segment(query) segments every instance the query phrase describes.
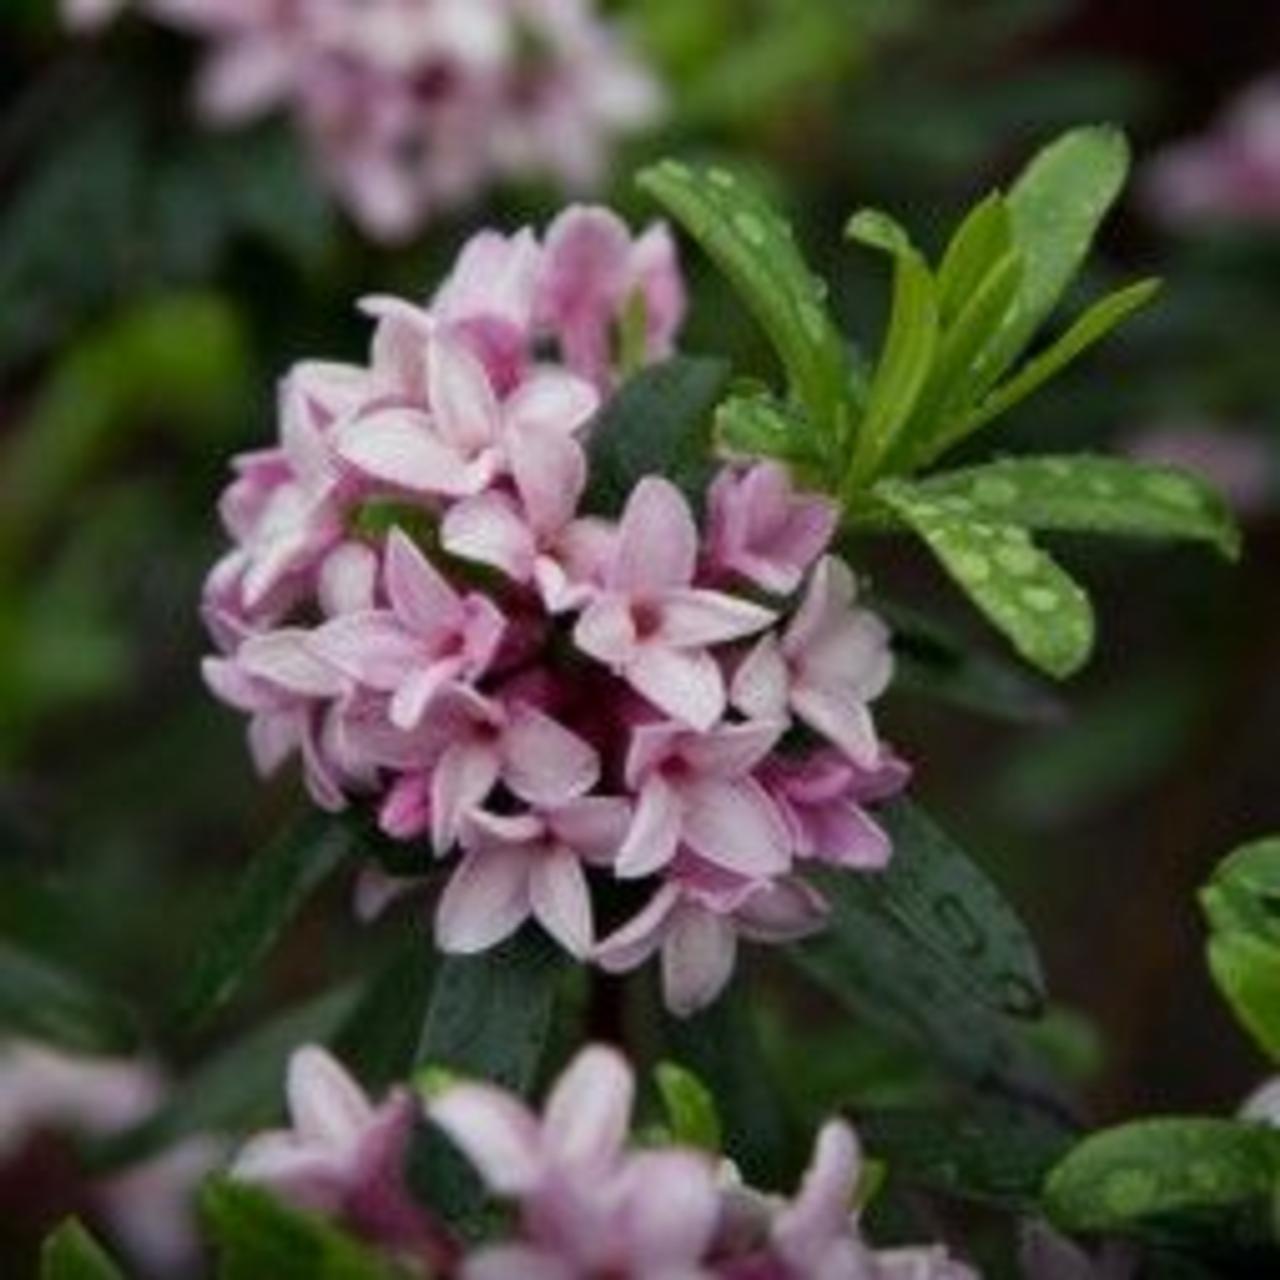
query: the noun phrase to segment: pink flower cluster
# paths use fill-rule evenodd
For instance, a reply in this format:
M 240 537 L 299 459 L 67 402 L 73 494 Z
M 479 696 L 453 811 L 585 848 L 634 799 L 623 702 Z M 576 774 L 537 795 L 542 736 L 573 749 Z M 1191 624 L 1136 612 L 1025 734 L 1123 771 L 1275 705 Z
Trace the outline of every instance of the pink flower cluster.
M 465 203 L 498 178 L 548 177 L 576 191 L 596 185 L 603 176 L 613 139 L 650 123 L 659 113 L 662 94 L 620 37 L 594 13 L 591 0 L 246 0 L 137 0 L 136 6 L 153 18 L 202 36 L 213 44 L 197 86 L 200 114 L 215 124 L 234 125 L 283 106 L 291 111 L 328 181 L 367 233 L 384 241 L 402 240 L 415 233 L 434 212 Z M 123 0 L 63 0 L 66 22 L 81 29 L 103 24 Z
M 595 1045 L 580 1052 L 554 1085 L 541 1117 L 500 1088 L 480 1083 L 451 1083 L 427 1101 L 427 1115 L 471 1161 L 493 1195 L 517 1207 L 512 1238 L 465 1251 L 437 1224 L 430 1231 L 431 1249 L 414 1254 L 400 1235 L 363 1230 L 370 1240 L 431 1263 L 437 1274 L 464 1280 L 586 1280 L 604 1275 L 626 1280 L 976 1280 L 975 1273 L 938 1246 L 876 1250 L 860 1234 L 856 1209 L 862 1169 L 858 1138 L 844 1121 L 829 1121 L 819 1136 L 811 1165 L 796 1196 L 788 1202 L 745 1186 L 732 1166 L 706 1152 L 671 1145 L 638 1149 L 629 1142 L 636 1082 L 630 1067 L 616 1051 Z M 232 1176 L 259 1182 L 286 1200 L 330 1213 L 339 1199 L 315 1194 L 317 1186 L 342 1188 L 340 1200 L 360 1188 L 381 1188 L 377 1196 L 399 1204 L 407 1195 L 403 1183 L 404 1145 L 385 1142 L 388 1130 L 402 1131 L 407 1095 L 398 1091 L 376 1109 L 338 1064 L 317 1048 L 299 1050 L 289 1074 L 293 1129 L 253 1139 L 231 1169 Z
M 1157 218 L 1174 226 L 1196 226 L 1213 222 L 1270 225 L 1280 223 L 1280 76 L 1262 80 L 1239 97 L 1216 124 L 1203 136 L 1174 145 L 1156 158 L 1147 171 L 1145 189 L 1146 202 Z
M 92 1179 L 74 1158 L 58 1160 L 57 1144 L 117 1135 L 148 1119 L 165 1101 L 166 1085 L 157 1068 L 143 1060 L 80 1057 L 30 1041 L 0 1041 L 0 1220 L 30 1227 L 33 1202 L 39 1211 L 88 1212 L 117 1238 L 131 1259 L 153 1275 L 189 1276 L 198 1259 L 194 1204 L 199 1184 L 222 1156 L 218 1143 L 199 1136 L 122 1171 Z M 20 1199 L 15 1206 L 8 1198 L 15 1193 Z
M 531 233 L 476 236 L 427 308 L 381 297 L 364 304 L 378 322 L 367 366 L 302 363 L 283 381 L 278 445 L 240 457 L 220 509 L 234 545 L 207 579 L 204 612 L 221 653 L 203 666 L 213 692 L 248 715 L 251 752 L 263 773 L 298 755 L 313 799 L 329 811 L 371 802 L 386 834 L 456 858 L 435 917 L 439 946 L 462 954 L 489 949 L 533 918 L 573 956 L 622 972 L 660 951 L 668 1004 L 684 1014 L 709 1002 L 730 977 L 737 937 L 768 941 L 796 938 L 821 925 L 825 903 L 797 872 L 817 860 L 858 871 L 884 866 L 890 846 L 863 806 L 901 789 L 907 771 L 879 742 L 869 708 L 892 674 L 886 627 L 857 601 L 853 573 L 826 551 L 837 517 L 827 500 L 797 493 L 776 464 L 725 468 L 710 487 L 703 533 L 685 496 L 664 477 L 642 478 L 616 520 L 584 511 L 593 418 L 615 383 L 619 327 L 643 316 L 650 359 L 670 352 L 684 300 L 672 243 L 660 225 L 634 240 L 612 213 L 577 207 L 560 216 L 540 244 Z M 633 917 L 598 938 L 591 882 L 608 877 L 650 891 Z

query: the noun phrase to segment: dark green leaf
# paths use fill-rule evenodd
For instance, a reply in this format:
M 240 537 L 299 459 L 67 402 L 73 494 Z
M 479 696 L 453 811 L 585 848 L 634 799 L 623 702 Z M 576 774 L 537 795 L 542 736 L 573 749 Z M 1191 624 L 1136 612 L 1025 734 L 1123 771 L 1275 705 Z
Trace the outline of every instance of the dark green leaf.
M 356 852 L 359 846 L 350 827 L 322 813 L 309 813 L 289 827 L 275 842 L 253 860 L 198 952 L 196 962 L 180 994 L 176 1016 L 189 1027 L 203 1022 L 230 1001 L 244 981 L 265 957 L 308 898 Z
M 1051 346 L 1028 361 L 1006 382 L 981 401 L 971 413 L 962 414 L 931 453 L 932 458 L 960 439 L 973 433 L 1032 394 L 1151 300 L 1159 290 L 1160 281 L 1144 280 L 1118 290 L 1095 303 Z
M 125 1280 L 124 1273 L 77 1220 L 72 1219 L 63 1223 L 47 1238 L 41 1250 L 40 1280 Z
M 734 1161 L 753 1185 L 780 1188 L 795 1174 L 789 1159 L 789 1139 L 779 1090 L 770 1075 L 755 1022 L 753 1003 L 740 980 L 708 1008 L 688 1018 L 665 1018 L 666 1042 L 672 1056 L 694 1072 L 710 1087 L 722 1120 L 726 1155 Z
M 1076 671 L 1090 655 L 1094 640 L 1094 617 L 1088 597 L 1073 579 L 1031 541 L 1026 532 L 1014 524 L 978 515 L 966 499 L 935 499 L 919 485 L 894 480 L 879 483 L 874 493 L 920 535 L 955 581 L 1030 663 L 1060 679 Z
M 1087 1137 L 1054 1168 L 1045 1185 L 1044 1204 L 1053 1223 L 1067 1232 L 1152 1234 L 1157 1237 L 1203 1237 L 1225 1243 L 1258 1244 L 1272 1240 L 1272 1205 L 1280 1167 L 1280 1133 L 1264 1126 L 1211 1118 L 1155 1118 L 1127 1124 Z
M 670 159 L 641 173 L 638 184 L 663 205 L 700 244 L 735 287 L 768 336 L 787 373 L 791 392 L 827 437 L 838 444 L 851 440 L 857 404 L 854 371 L 842 337 L 824 304 L 825 286 L 811 273 L 797 249 L 790 228 L 744 180 L 722 169 L 701 170 Z
M 912 484 L 917 499 L 940 504 L 953 514 L 1045 531 L 1071 531 L 1155 539 L 1179 539 L 1206 542 L 1231 559 L 1238 555 L 1241 537 L 1227 505 L 1211 486 L 1199 476 L 1173 467 L 1084 454 L 1063 456 L 1013 458 L 931 476 Z
M 723 1137 L 718 1108 L 714 1096 L 697 1076 L 678 1064 L 663 1061 L 655 1070 L 655 1078 L 665 1108 L 668 1131 L 678 1144 L 694 1147 L 718 1154 L 722 1149 Z
M 870 385 L 865 412 L 859 430 L 851 471 L 845 482 L 845 497 L 855 488 L 867 484 L 879 473 L 909 419 L 930 374 L 940 332 L 936 286 L 925 261 L 898 226 L 876 211 L 867 210 L 855 216 L 849 225 L 848 236 L 889 253 L 894 260 L 894 288 L 892 308 L 880 356 Z
M 712 467 L 710 441 L 712 412 L 727 383 L 730 369 L 726 362 L 715 359 L 677 357 L 646 368 L 629 380 L 605 405 L 593 424 L 590 439 L 591 482 L 584 506 L 596 514 L 617 515 L 640 479 L 659 473 L 693 494 L 703 492 Z
M 1040 1112 L 997 1099 L 977 1099 L 963 1106 L 858 1112 L 857 1128 L 869 1151 L 888 1162 L 892 1175 L 924 1188 L 963 1199 L 980 1201 L 1018 1212 L 1036 1208 L 1044 1178 L 1071 1145 L 1072 1134 Z
M 1086 257 L 1101 222 L 1120 193 L 1128 171 L 1129 157 L 1127 143 L 1120 131 L 1106 126 L 1074 129 L 1040 152 L 1015 183 L 1006 201 L 1012 218 L 1014 244 L 1023 256 L 1024 268 L 1019 300 L 1011 321 L 989 354 L 987 362 L 994 378 L 1011 366 L 1058 303 Z
M 136 1043 L 135 1029 L 127 1011 L 112 998 L 96 991 L 78 977 L 13 944 L 0 940 L 0 1031 L 53 1043 L 80 1053 L 118 1054 L 130 1051 Z
M 392 1280 L 405 1274 L 324 1220 L 285 1207 L 255 1187 L 226 1180 L 210 1184 L 203 1198 L 204 1215 L 219 1254 L 217 1274 L 220 1280 L 338 1280 Z

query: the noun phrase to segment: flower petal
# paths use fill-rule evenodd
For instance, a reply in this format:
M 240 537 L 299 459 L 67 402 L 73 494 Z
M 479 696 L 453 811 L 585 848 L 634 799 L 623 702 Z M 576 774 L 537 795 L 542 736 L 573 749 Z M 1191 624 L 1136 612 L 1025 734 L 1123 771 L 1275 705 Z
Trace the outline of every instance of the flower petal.
M 501 759 L 496 749 L 487 742 L 468 741 L 464 739 L 446 749 L 437 764 L 432 779 L 431 797 L 432 839 L 437 854 L 443 854 L 456 842 L 462 819 L 473 809 L 479 807 L 491 790 L 501 771 Z
M 580 860 L 572 853 L 564 849 L 553 852 L 534 853 L 529 878 L 529 896 L 534 916 L 543 927 L 575 959 L 584 960 L 594 946 L 594 927 L 590 893 Z
M 791 853 L 787 830 L 773 803 L 760 785 L 749 778 L 730 782 L 715 780 L 700 781 L 684 790 L 683 838 L 694 851 L 709 861 L 745 877 L 767 877 L 783 873 L 789 868 Z
M 691 1151 L 655 1150 L 637 1152 L 628 1162 L 626 1173 L 626 1234 L 630 1255 L 652 1273 L 694 1274 L 694 1264 L 705 1258 L 717 1230 L 721 1213 L 721 1193 L 710 1160 Z
M 483 365 L 460 343 L 438 334 L 430 341 L 428 355 L 428 397 L 436 428 L 444 441 L 468 455 L 496 443 L 499 436 L 501 414 L 498 403 Z
M 492 1085 L 461 1083 L 448 1088 L 426 1105 L 429 1118 L 470 1160 L 491 1190 L 500 1195 L 520 1195 L 537 1187 L 542 1173 L 539 1125 L 534 1116 L 509 1093 Z
M 535 369 L 512 394 L 504 406 L 507 431 L 513 439 L 535 436 L 570 436 L 586 424 L 599 407 L 600 397 L 594 386 L 586 380 L 559 368 Z
M 341 615 L 322 625 L 311 636 L 311 648 L 335 673 L 341 673 L 373 689 L 391 693 L 422 664 L 424 657 L 421 644 L 389 610 L 373 610 L 359 613 Z
M 384 565 L 384 579 L 388 597 L 397 616 L 409 630 L 422 635 L 431 635 L 456 623 L 461 607 L 459 597 L 447 581 L 411 539 L 399 527 L 391 529 L 387 541 Z
M 513 792 L 528 803 L 541 807 L 553 807 L 588 792 L 599 778 L 599 756 L 589 744 L 548 715 L 527 704 L 521 704 L 512 709 L 501 743 L 503 779 Z
M 487 492 L 458 502 L 447 512 L 441 526 L 442 545 L 450 554 L 496 567 L 518 582 L 529 581 L 536 552 L 536 542 L 533 534 L 509 497 L 500 493 Z
M 646 477 L 632 491 L 622 515 L 609 580 L 610 587 L 634 593 L 662 592 L 669 589 L 687 587 L 692 581 L 697 558 L 698 534 L 687 500 L 673 484 L 659 477 Z
M 237 652 L 236 660 L 245 673 L 301 696 L 322 698 L 338 696 L 345 686 L 341 675 L 317 652 L 316 634 L 297 628 L 287 628 L 247 638 Z
M 662 942 L 671 914 L 678 906 L 681 892 L 676 884 L 668 883 L 661 886 L 639 912 L 596 946 L 593 959 L 605 971 L 611 973 L 628 972 L 646 961 Z
M 750 602 L 721 592 L 680 588 L 664 593 L 661 602 L 660 636 L 667 644 L 682 648 L 702 647 L 735 640 L 759 631 L 773 623 L 777 615 L 772 611 Z
M 697 730 L 707 731 L 723 716 L 726 703 L 723 677 L 715 660 L 704 651 L 686 651 L 671 649 L 657 641 L 640 645 L 627 665 L 625 674 L 630 684 L 660 710 Z
M 678 848 L 682 819 L 682 806 L 674 790 L 660 777 L 649 778 L 641 789 L 629 829 L 617 855 L 613 870 L 619 878 L 636 878 L 649 875 L 671 862 Z
M 686 903 L 676 911 L 662 946 L 661 966 L 664 1000 L 668 1009 L 678 1017 L 687 1017 L 713 1002 L 731 978 L 736 958 L 736 939 L 732 924 L 725 918 Z
M 477 493 L 489 482 L 494 472 L 494 460 L 485 453 L 471 461 L 436 435 L 428 417 L 419 411 L 402 408 L 385 408 L 343 424 L 334 432 L 334 447 L 339 456 L 352 468 L 386 484 L 422 493 L 459 496 Z
M 484 951 L 513 934 L 530 913 L 529 858 L 524 850 L 502 851 L 487 849 L 465 855 L 450 878 L 439 902 L 435 922 L 436 942 L 443 951 L 460 954 L 472 954 Z
M 635 1088 L 634 1075 L 628 1063 L 617 1051 L 601 1046 L 592 1046 L 580 1051 L 549 1093 L 544 1110 L 543 1131 L 549 1154 L 561 1165 L 587 1176 L 601 1176 L 608 1172 L 622 1151 L 629 1131 Z
M 857 765 L 871 769 L 881 756 L 881 748 L 871 713 L 866 704 L 837 689 L 799 684 L 792 690 L 791 705 L 796 715 L 813 729 L 822 734 L 843 751 Z
M 319 1046 L 307 1045 L 292 1053 L 288 1066 L 286 1088 L 290 1114 L 297 1132 L 303 1139 L 338 1148 L 352 1147 L 373 1118 L 373 1109 L 365 1093 L 335 1058 Z

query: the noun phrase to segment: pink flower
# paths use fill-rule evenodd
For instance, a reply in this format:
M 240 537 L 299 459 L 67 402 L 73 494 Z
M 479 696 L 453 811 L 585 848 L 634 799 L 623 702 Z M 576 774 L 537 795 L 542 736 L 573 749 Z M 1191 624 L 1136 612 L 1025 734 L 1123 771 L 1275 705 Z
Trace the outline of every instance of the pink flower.
M 242 1148 L 230 1168 L 231 1177 L 261 1185 L 300 1208 L 338 1218 L 357 1231 L 390 1247 L 416 1251 L 433 1266 L 447 1262 L 454 1251 L 442 1228 L 421 1209 L 404 1183 L 404 1165 L 418 1105 L 408 1090 L 395 1090 L 376 1108 L 355 1080 L 322 1047 L 306 1046 L 295 1051 L 289 1062 L 286 1089 L 291 1128 L 256 1135 Z
M 599 401 L 589 385 L 569 374 L 553 369 L 534 370 L 504 401 L 498 400 L 484 365 L 458 339 L 428 330 L 421 338 L 426 347 L 426 405 L 376 404 L 344 423 L 335 435 L 338 454 L 357 472 L 400 490 L 453 497 L 479 493 L 505 471 L 511 442 L 545 433 L 569 436 L 592 416 Z
M 628 823 L 629 807 L 624 800 L 598 796 L 578 796 L 556 806 L 509 817 L 479 811 L 472 813 L 462 828 L 462 842 L 466 852 L 443 893 L 436 918 L 436 940 L 443 951 L 469 953 L 483 951 L 510 936 L 531 916 L 574 957 L 584 960 L 594 944 L 593 910 L 583 863 L 605 864 L 613 857 Z
M 158 1070 L 145 1060 L 79 1057 L 35 1043 L 11 1041 L 0 1044 L 0 1175 L 0 1183 L 21 1182 L 28 1144 L 50 1139 L 106 1137 L 122 1133 L 147 1120 L 163 1103 L 167 1087 Z M 133 1166 L 77 1187 L 75 1173 L 88 1178 L 88 1171 L 73 1170 L 65 1211 L 82 1210 L 86 1201 L 109 1225 L 130 1258 L 155 1275 L 185 1276 L 196 1266 L 198 1251 L 195 1224 L 195 1194 L 200 1183 L 219 1161 L 219 1145 L 210 1138 L 196 1137 Z M 9 1206 L 0 1204 L 0 1213 L 9 1214 Z
M 677 1016 L 686 1017 L 714 1002 L 731 978 L 736 962 L 738 936 L 771 944 L 797 940 L 822 927 L 826 906 L 814 889 L 795 878 L 752 880 L 729 873 L 685 853 L 674 864 L 666 880 L 640 912 L 597 945 L 592 959 L 607 972 L 629 972 L 660 952 L 664 1004 Z
M 777 719 L 789 711 L 838 746 L 854 763 L 873 769 L 880 759 L 880 747 L 868 705 L 886 689 L 893 671 L 888 631 L 877 616 L 855 604 L 856 582 L 846 564 L 827 555 L 817 564 L 802 603 L 779 640 L 773 633 L 764 635 L 736 672 L 732 688 L 733 704 L 749 716 Z
M 487 1084 L 452 1084 L 428 1104 L 428 1116 L 462 1149 L 495 1194 L 518 1202 L 522 1214 L 519 1242 L 483 1249 L 466 1260 L 462 1269 L 463 1280 L 579 1280 L 605 1274 L 642 1280 L 681 1280 L 711 1274 L 698 1268 L 713 1239 L 720 1210 L 713 1163 L 701 1154 L 678 1150 L 631 1153 L 626 1149 L 635 1083 L 628 1064 L 613 1050 L 591 1046 L 579 1053 L 555 1085 L 540 1119 L 514 1097 Z
M 506 623 L 501 613 L 486 596 L 477 593 L 459 594 L 402 531 L 394 528 L 389 535 L 383 568 L 384 587 L 391 608 L 346 614 L 329 621 L 310 637 L 314 652 L 353 681 L 391 696 L 389 715 L 392 725 L 408 731 L 416 727 L 439 691 L 452 681 L 477 679 L 491 666 L 502 640 Z
M 911 773 L 907 765 L 887 753 L 874 769 L 863 769 L 837 751 L 821 751 L 799 760 L 775 754 L 761 767 L 758 776 L 787 825 L 795 855 L 853 869 L 877 869 L 887 865 L 891 852 L 889 837 L 865 810 L 864 804 L 897 795 L 906 785 Z
M 650 875 L 668 865 L 683 844 L 702 858 L 737 875 L 760 878 L 785 872 L 790 866 L 790 848 L 785 827 L 767 792 L 751 774 L 775 745 L 784 727 L 779 722 L 756 722 L 723 726 L 702 734 L 665 722 L 637 727 L 627 759 L 626 781 L 637 797 L 635 815 L 618 854 L 615 871 L 622 878 Z
M 1241 516 L 1258 515 L 1274 502 L 1278 475 L 1274 449 L 1259 432 L 1242 430 L 1207 422 L 1191 421 L 1151 426 L 1132 436 L 1127 443 L 1127 452 L 1140 460 L 1171 465 L 1199 473 L 1220 491 Z
M 558 337 L 568 366 L 605 389 L 613 383 L 619 328 L 630 307 L 642 307 L 644 354 L 649 361 L 669 355 L 685 309 L 685 296 L 673 240 L 664 224 L 655 224 L 634 242 L 625 224 L 606 208 L 573 206 L 560 215 L 546 232 L 546 261 L 538 302 L 540 321 Z
M 590 518 L 574 519 L 587 477 L 586 459 L 580 447 L 571 439 L 547 434 L 539 437 L 526 436 L 511 442 L 510 463 L 518 501 L 506 493 L 490 492 L 457 503 L 446 516 L 441 530 L 442 544 L 453 554 L 497 567 L 520 583 L 535 583 L 547 608 L 554 613 L 581 607 L 598 592 L 614 549 L 614 530 L 604 521 Z
M 719 592 L 693 588 L 699 536 L 686 500 L 669 481 L 649 476 L 636 487 L 625 506 L 603 592 L 580 616 L 573 635 L 577 647 L 621 676 L 659 710 L 697 729 L 710 729 L 722 716 L 726 702 L 723 676 L 707 647 L 744 637 L 769 625 L 776 615 L 762 607 Z
M 128 0 L 60 0 L 61 18 L 68 29 L 78 33 L 93 33 L 105 27 L 125 9 Z
M 796 495 L 787 468 L 771 461 L 744 468 L 724 468 L 709 490 L 708 560 L 715 571 L 739 575 L 777 595 L 790 595 L 799 585 L 803 576 L 829 543 L 838 523 L 838 511 L 831 501 L 817 495 Z

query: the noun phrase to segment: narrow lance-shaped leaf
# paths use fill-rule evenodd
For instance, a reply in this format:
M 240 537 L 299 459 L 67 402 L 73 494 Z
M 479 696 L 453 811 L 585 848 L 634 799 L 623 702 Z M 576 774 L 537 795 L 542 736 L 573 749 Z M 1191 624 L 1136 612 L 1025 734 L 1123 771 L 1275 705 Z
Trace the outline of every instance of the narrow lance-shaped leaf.
M 874 492 L 922 537 L 948 573 L 1027 661 L 1059 679 L 1070 675 L 1086 661 L 1094 643 L 1094 616 L 1087 595 L 1072 578 L 1032 542 L 1025 531 L 1014 524 L 976 516 L 968 501 L 937 500 L 916 485 L 894 480 L 881 482 Z
M 820 429 L 824 440 L 843 448 L 852 437 L 859 401 L 857 378 L 842 337 L 824 302 L 825 286 L 811 272 L 798 251 L 789 228 L 763 198 L 741 178 L 723 169 L 706 170 L 669 160 L 641 172 L 637 182 L 694 236 L 731 282 L 767 334 L 786 371 L 791 392 Z
M 1014 458 L 938 474 L 913 482 L 913 495 L 918 502 L 933 503 L 980 520 L 1020 526 L 1029 529 L 1204 542 L 1231 559 L 1239 553 L 1240 534 L 1228 507 L 1212 486 L 1197 475 L 1174 467 L 1085 454 Z
M 124 1272 L 116 1265 L 102 1247 L 77 1220 L 72 1219 L 65 1222 L 54 1231 L 42 1245 L 40 1261 L 40 1280 L 125 1280 Z
M 1056 1166 L 1045 1183 L 1044 1204 L 1055 1225 L 1070 1232 L 1112 1232 L 1165 1235 L 1195 1235 L 1217 1239 L 1221 1244 L 1258 1245 L 1271 1239 L 1271 1208 L 1280 1165 L 1280 1134 L 1268 1127 L 1219 1119 L 1167 1117 L 1133 1122 L 1087 1137 Z
M 616 515 L 639 480 L 650 474 L 662 474 L 691 493 L 700 493 L 705 487 L 710 469 L 710 435 L 712 412 L 728 381 L 729 366 L 724 360 L 679 356 L 646 368 L 627 381 L 596 416 L 590 435 L 591 483 L 583 506 L 596 514 Z
M 1013 248 L 1012 222 L 1004 199 L 1000 192 L 993 192 L 971 210 L 951 239 L 937 272 L 940 312 L 945 323 L 951 324 L 970 303 L 973 296 L 999 263 L 1007 257 Z
M 13 944 L 0 940 L 0 1032 L 50 1041 L 73 1051 L 108 1054 L 129 1052 L 136 1043 L 135 1029 L 127 1011 L 108 995 L 96 991 L 81 978 Z
M 1067 332 L 1047 349 L 1027 362 L 1013 377 L 982 400 L 973 411 L 960 417 L 949 428 L 925 460 L 930 460 L 959 440 L 972 434 L 1028 397 L 1150 301 L 1161 287 L 1158 280 L 1150 279 L 1137 282 L 1113 293 L 1093 304 L 1071 327 Z
M 255 967 L 262 961 L 305 902 L 359 847 L 353 827 L 322 814 L 309 814 L 292 825 L 252 862 L 198 953 L 197 960 L 179 997 L 177 1018 L 186 1025 L 201 1023 L 229 1002 Z
M 852 218 L 847 233 L 851 238 L 891 254 L 894 264 L 893 301 L 886 334 L 869 392 L 850 470 L 844 480 L 842 494 L 846 499 L 876 476 L 908 421 L 931 371 L 938 340 L 938 305 L 934 280 L 925 261 L 896 223 L 877 211 L 866 210 Z
M 994 380 L 1011 366 L 1058 303 L 1086 257 L 1101 222 L 1123 188 L 1129 165 L 1128 145 L 1117 129 L 1103 126 L 1072 130 L 1040 152 L 1016 181 L 1007 198 L 1015 243 L 1024 259 L 1023 281 L 1014 313 L 988 353 L 986 363 Z

